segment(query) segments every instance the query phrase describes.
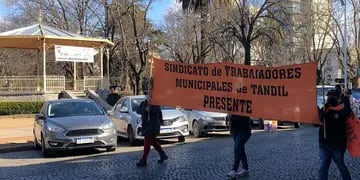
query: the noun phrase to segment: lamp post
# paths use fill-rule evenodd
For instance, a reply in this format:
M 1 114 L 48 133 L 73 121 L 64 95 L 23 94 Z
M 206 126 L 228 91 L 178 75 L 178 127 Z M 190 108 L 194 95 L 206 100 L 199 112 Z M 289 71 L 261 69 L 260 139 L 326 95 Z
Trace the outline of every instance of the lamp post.
M 348 87 L 348 83 L 347 64 L 347 5 L 346 0 L 340 0 L 341 2 L 341 4 L 344 8 L 344 32 L 343 47 L 344 61 L 343 59 L 344 67 L 344 88 L 346 91 Z

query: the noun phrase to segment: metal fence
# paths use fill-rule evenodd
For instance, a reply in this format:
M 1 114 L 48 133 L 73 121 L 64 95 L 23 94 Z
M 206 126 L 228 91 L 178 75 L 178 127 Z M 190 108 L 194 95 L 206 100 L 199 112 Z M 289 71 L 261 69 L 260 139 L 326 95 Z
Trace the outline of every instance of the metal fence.
M 93 90 L 105 88 L 106 89 L 109 85 L 109 84 L 106 78 L 103 78 L 103 87 L 102 85 L 101 76 L 84 76 L 84 79 L 80 79 L 76 80 L 76 88 L 74 88 L 74 80 L 65 80 L 65 76 L 48 75 L 46 78 L 46 92 L 53 92 L 57 93 L 64 90 L 75 90 L 80 91 L 89 90 Z M 43 76 L 0 76 L 0 94 L 18 94 L 39 93 L 43 93 Z
M 40 76 L 1 76 L 0 79 L 0 93 L 9 93 L 28 92 L 40 92 L 42 89 L 42 80 Z
M 43 76 L 0 76 L 0 93 L 5 94 L 12 94 L 33 93 L 38 93 L 43 92 Z M 47 76 L 46 78 L 47 86 L 46 90 L 49 92 L 58 92 L 64 90 L 65 90 L 65 77 L 63 76 Z
M 82 90 L 92 90 L 101 89 L 102 87 L 102 85 L 101 76 L 84 76 L 84 89 Z M 105 80 L 104 81 L 104 87 L 106 87 Z
M 46 79 L 46 90 L 49 92 L 59 92 L 65 90 L 65 76 L 47 76 Z

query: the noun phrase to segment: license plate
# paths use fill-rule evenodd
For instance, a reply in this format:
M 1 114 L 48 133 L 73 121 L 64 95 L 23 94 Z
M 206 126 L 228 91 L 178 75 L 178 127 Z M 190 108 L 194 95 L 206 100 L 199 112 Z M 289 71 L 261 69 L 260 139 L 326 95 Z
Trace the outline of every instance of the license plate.
M 94 143 L 95 142 L 93 137 L 85 137 L 83 138 L 76 138 L 75 141 L 76 139 L 76 144 L 85 144 Z
M 160 129 L 160 133 L 171 133 L 172 131 L 172 129 L 170 128 L 162 128 L 164 129 Z

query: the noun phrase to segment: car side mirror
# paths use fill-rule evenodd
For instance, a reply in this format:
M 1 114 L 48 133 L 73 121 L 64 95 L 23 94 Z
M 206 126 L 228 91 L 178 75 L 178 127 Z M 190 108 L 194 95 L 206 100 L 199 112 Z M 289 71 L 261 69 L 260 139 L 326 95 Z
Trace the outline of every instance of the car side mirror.
M 128 113 L 129 111 L 129 109 L 125 106 L 123 107 L 121 107 L 120 110 L 121 113 Z
M 43 114 L 36 114 L 35 116 L 36 120 L 44 120 L 45 118 Z

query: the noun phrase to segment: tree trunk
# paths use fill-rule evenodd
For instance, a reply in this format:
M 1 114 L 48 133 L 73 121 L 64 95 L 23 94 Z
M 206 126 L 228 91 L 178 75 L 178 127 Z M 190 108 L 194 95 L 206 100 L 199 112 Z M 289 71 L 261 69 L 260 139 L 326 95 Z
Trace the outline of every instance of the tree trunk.
M 247 65 L 251 65 L 251 46 L 249 41 L 248 43 L 244 45 L 245 57 L 245 59 L 244 64 Z
M 321 69 L 317 69 L 317 85 L 318 85 L 322 84 L 322 80 L 323 76 L 322 78 L 322 73 Z
M 136 95 L 139 95 L 140 93 L 140 79 L 141 81 L 140 76 L 141 75 L 137 74 L 135 76 L 135 81 Z
M 206 45 L 206 36 L 205 34 L 207 18 L 207 9 L 206 7 L 202 7 L 200 10 L 201 15 L 200 32 L 200 52 L 199 63 L 204 63 L 205 61 L 206 55 L 205 51 Z

